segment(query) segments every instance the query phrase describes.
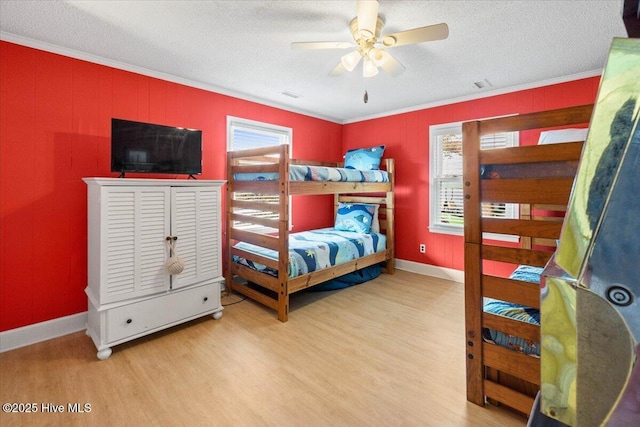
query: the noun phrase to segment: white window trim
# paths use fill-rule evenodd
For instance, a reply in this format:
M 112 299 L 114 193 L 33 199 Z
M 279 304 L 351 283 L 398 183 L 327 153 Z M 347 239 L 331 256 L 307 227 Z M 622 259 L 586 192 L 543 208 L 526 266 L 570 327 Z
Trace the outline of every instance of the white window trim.
M 293 146 L 293 130 L 294 129 L 282 126 L 231 116 L 227 116 L 227 125 L 226 129 L 227 133 L 227 151 L 232 151 L 233 135 L 233 131 L 236 127 L 248 129 L 257 133 L 263 133 L 271 135 L 275 134 L 279 135 L 280 145 L 285 144 L 289 144 L 289 157 L 292 158 Z M 293 230 L 292 217 L 292 199 L 289 195 L 289 230 Z
M 435 139 L 438 135 L 455 132 L 462 133 L 462 122 L 453 122 L 445 124 L 431 125 L 429 128 L 429 157 L 430 175 L 429 179 L 430 185 L 430 192 L 429 209 L 430 213 L 429 222 L 429 231 L 434 233 L 464 236 L 464 224 L 460 225 L 452 225 L 437 222 L 438 218 L 436 206 L 438 206 L 438 197 L 434 188 L 435 172 L 437 168 L 435 152 Z M 483 233 L 483 239 L 503 241 L 516 243 L 519 242 L 519 236 L 491 233 Z M 510 204 L 506 208 L 511 211 L 511 218 L 519 218 L 519 210 L 518 205 Z M 519 132 L 515 133 L 515 146 L 519 146 Z

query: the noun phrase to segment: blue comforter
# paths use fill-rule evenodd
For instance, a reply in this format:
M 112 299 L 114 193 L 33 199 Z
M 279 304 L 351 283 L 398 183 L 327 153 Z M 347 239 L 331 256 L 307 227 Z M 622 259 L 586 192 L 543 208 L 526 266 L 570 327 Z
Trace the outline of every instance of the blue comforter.
M 360 170 L 345 168 L 334 168 L 318 166 L 290 165 L 289 177 L 290 181 L 316 181 L 339 182 L 389 182 L 388 172 L 381 170 Z M 240 173 L 234 174 L 234 179 L 240 181 L 271 181 L 278 180 L 278 173 L 274 172 L 268 173 Z
M 347 262 L 361 257 L 385 250 L 386 246 L 386 236 L 378 233 L 371 233 L 365 234 L 346 231 L 339 231 L 333 228 L 325 228 L 316 230 L 294 233 L 289 236 L 289 274 L 291 278 L 318 270 Z M 233 247 L 251 252 L 273 259 L 278 259 L 277 251 L 242 242 Z M 234 256 L 233 261 L 262 272 L 277 276 L 277 271 L 258 263 Z

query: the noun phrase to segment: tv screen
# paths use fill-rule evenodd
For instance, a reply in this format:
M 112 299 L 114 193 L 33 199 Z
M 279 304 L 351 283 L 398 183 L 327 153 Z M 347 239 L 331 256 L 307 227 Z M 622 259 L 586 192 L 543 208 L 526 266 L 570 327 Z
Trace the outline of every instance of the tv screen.
M 202 168 L 202 132 L 197 130 L 146 123 L 113 118 L 112 123 L 111 146 L 111 171 L 120 173 L 122 177 L 128 172 L 178 174 L 185 174 L 192 175 L 201 174 Z

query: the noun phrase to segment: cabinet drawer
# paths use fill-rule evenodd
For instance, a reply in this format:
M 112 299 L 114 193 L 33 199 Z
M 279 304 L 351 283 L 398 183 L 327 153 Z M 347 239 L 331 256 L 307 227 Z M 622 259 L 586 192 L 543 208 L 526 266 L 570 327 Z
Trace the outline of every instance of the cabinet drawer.
M 150 299 L 110 309 L 106 314 L 106 322 L 107 342 L 112 343 L 135 335 L 147 333 L 167 327 L 184 319 L 196 316 L 203 313 L 214 311 L 220 307 L 220 283 L 213 283 L 207 285 L 176 291 Z

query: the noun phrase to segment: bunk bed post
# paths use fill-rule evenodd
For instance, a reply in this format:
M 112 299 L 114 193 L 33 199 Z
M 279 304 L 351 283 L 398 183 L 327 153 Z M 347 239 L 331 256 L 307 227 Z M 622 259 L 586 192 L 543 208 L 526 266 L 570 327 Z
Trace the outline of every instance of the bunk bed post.
M 482 327 L 482 300 L 481 279 L 482 273 L 481 250 L 482 236 L 481 231 L 480 168 L 478 159 L 480 154 L 480 125 L 478 121 L 463 123 L 463 178 L 465 245 L 464 249 L 465 281 L 465 323 L 467 387 L 467 400 L 480 405 L 484 405 L 484 398 L 481 333 Z
M 233 190 L 233 156 L 231 151 L 227 151 L 227 173 L 226 196 L 226 225 L 224 242 L 227 246 L 226 251 L 227 257 L 226 261 L 225 288 L 227 294 L 232 293 L 232 284 L 233 280 L 232 265 L 231 241 L 230 236 L 232 225 L 232 214 L 233 210 L 232 206 Z
M 288 261 L 289 255 L 289 159 L 289 144 L 281 144 L 279 148 L 279 154 L 280 158 L 279 165 L 279 224 L 278 231 L 279 235 L 278 264 L 278 292 L 277 303 L 278 319 L 283 322 L 288 321 L 289 303 L 289 293 L 288 289 L 289 269 Z
M 386 232 L 387 242 L 388 258 L 386 262 L 386 273 L 390 274 L 394 274 L 395 270 L 394 262 L 395 256 L 395 243 L 394 232 L 395 228 L 394 219 L 394 202 L 395 180 L 394 161 L 390 159 L 386 159 L 385 162 L 390 184 L 390 188 L 388 192 L 386 192 L 386 213 L 387 227 Z

